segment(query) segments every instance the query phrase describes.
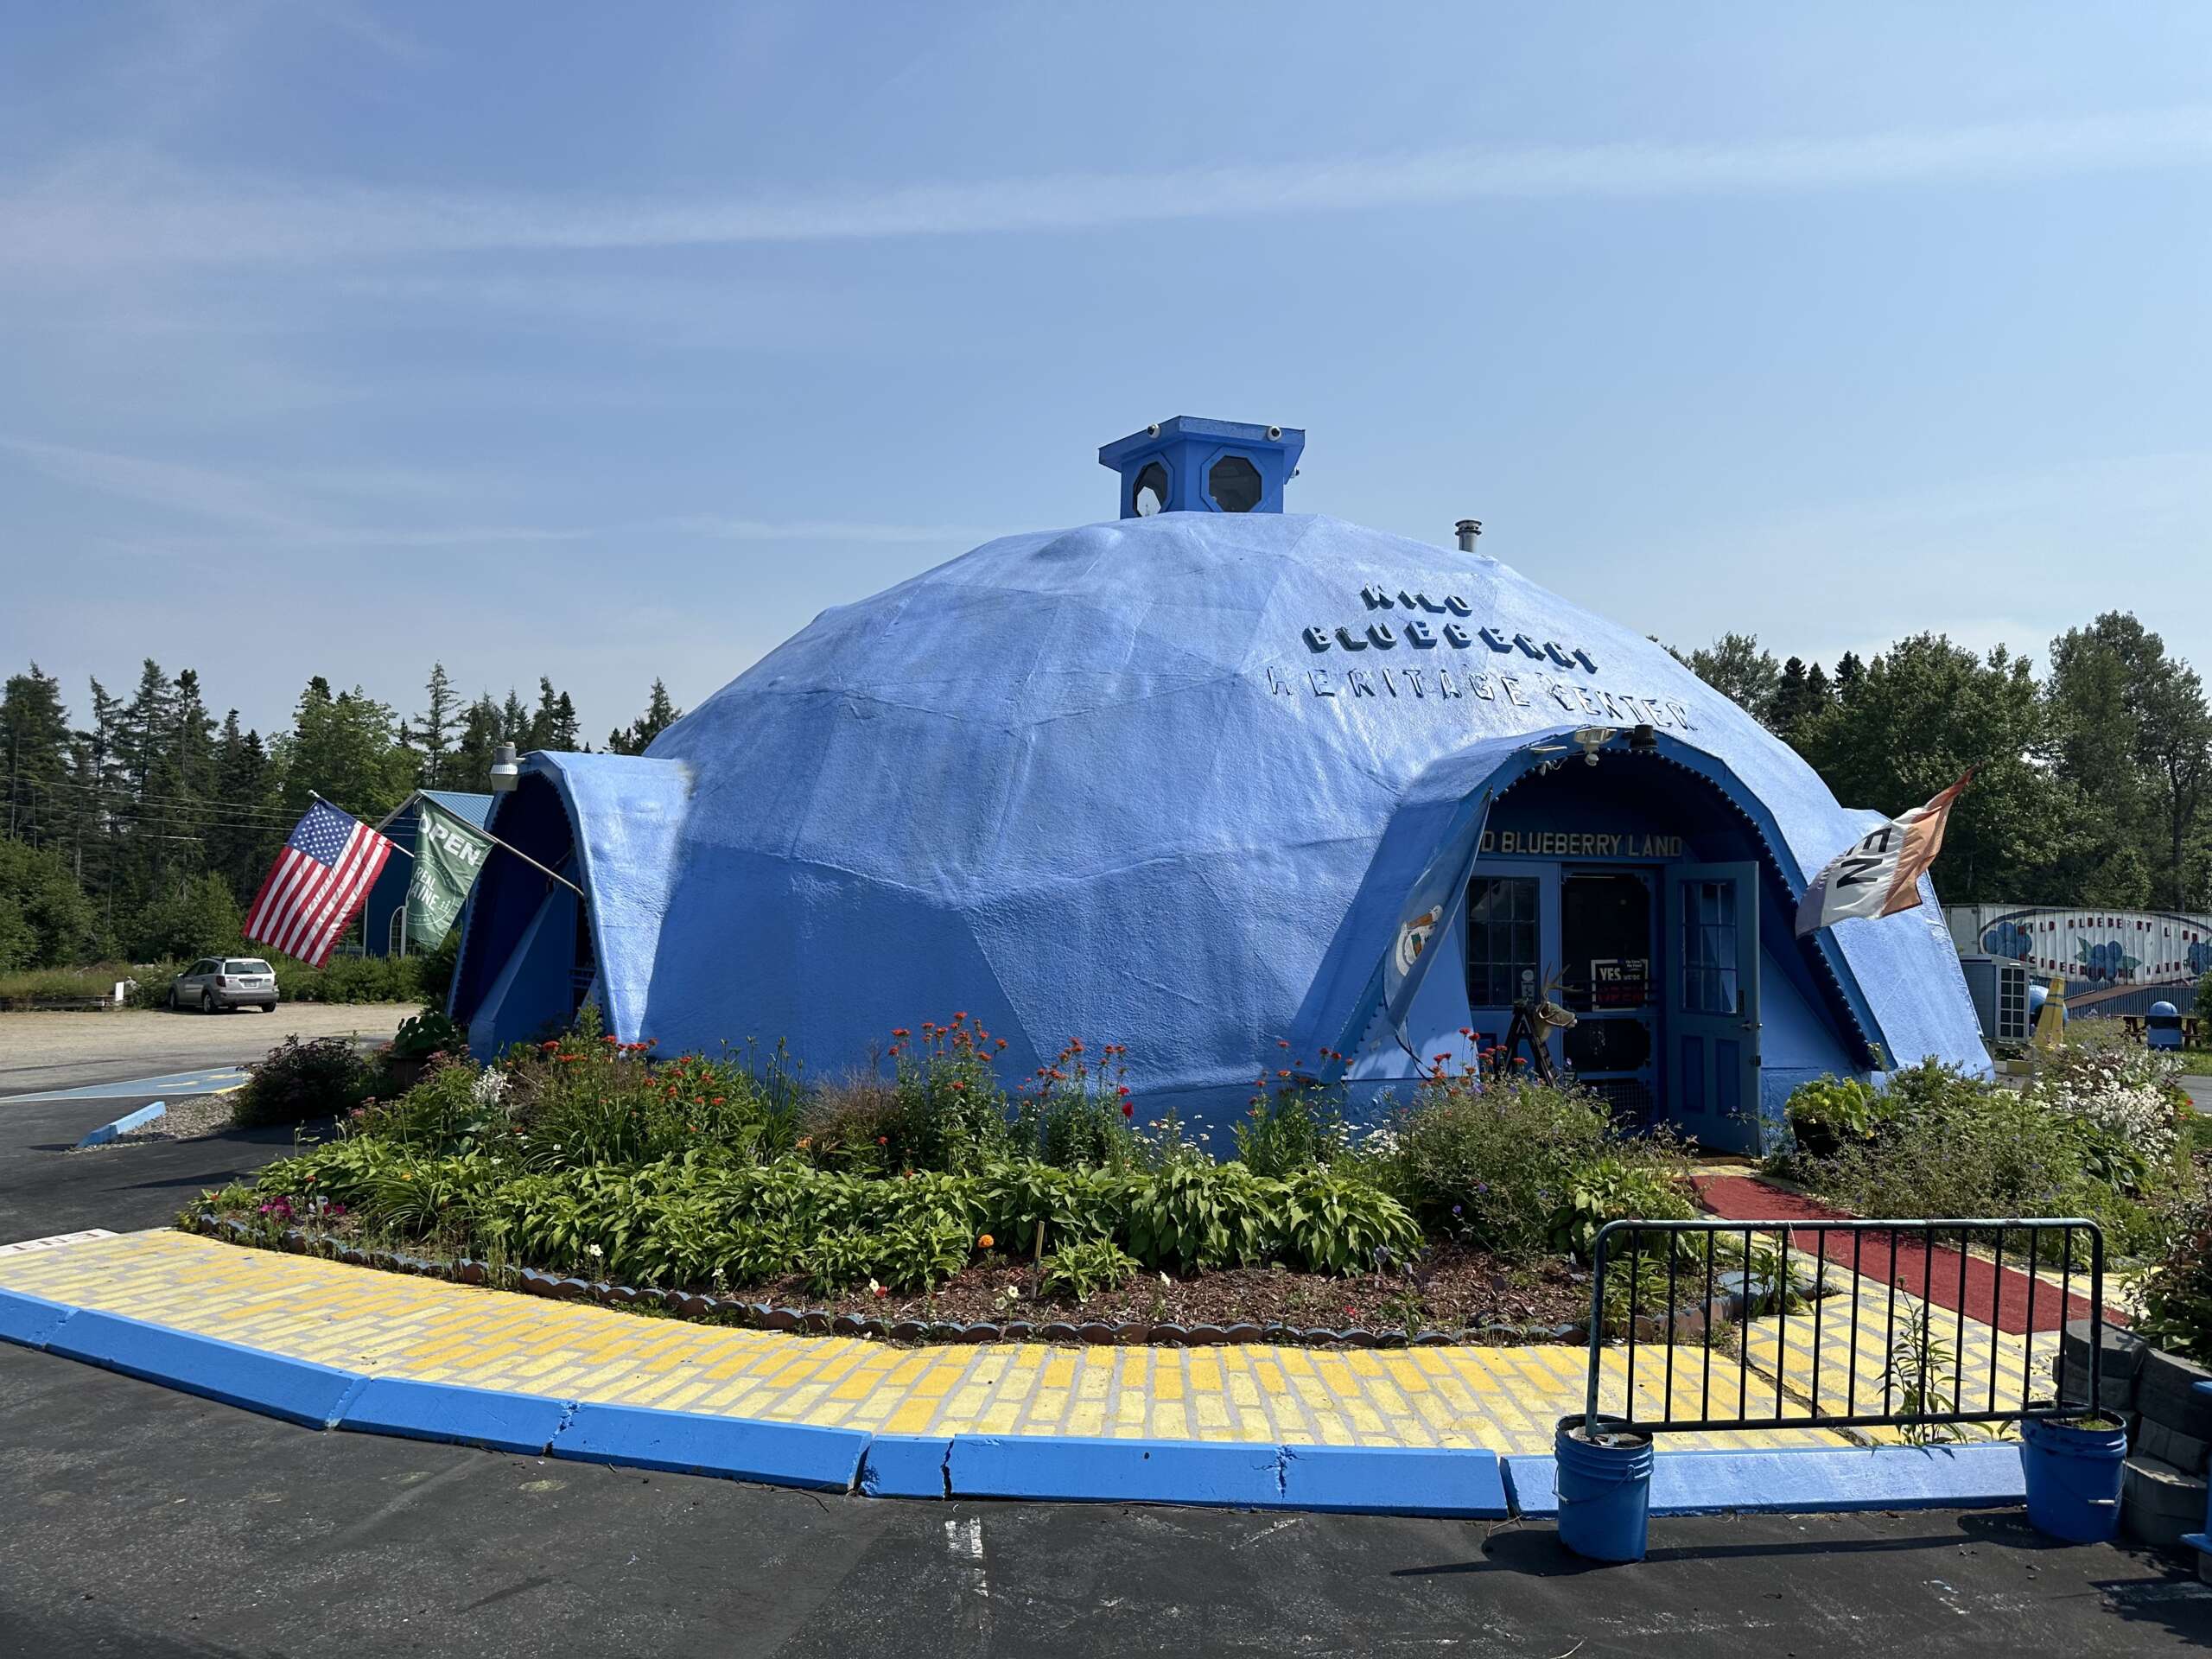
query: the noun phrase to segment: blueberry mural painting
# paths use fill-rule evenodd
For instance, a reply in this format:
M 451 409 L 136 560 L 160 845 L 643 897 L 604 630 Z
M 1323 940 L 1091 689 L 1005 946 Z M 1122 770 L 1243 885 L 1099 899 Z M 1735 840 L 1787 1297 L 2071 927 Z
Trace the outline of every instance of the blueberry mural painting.
M 944 1007 L 966 1007 L 1006 1038 L 1016 1076 L 1047 1061 L 1074 1033 L 1123 1044 L 1137 1093 L 1217 1128 L 1243 1109 L 1256 1058 L 1286 1040 L 1331 1059 L 1359 1109 L 1510 1020 L 1512 1001 L 1550 988 L 1583 1015 L 1553 1046 L 1623 1103 L 1718 1144 L 1758 1148 L 1797 1082 L 1937 1057 L 1981 1071 L 1989 1062 L 1930 888 L 1917 909 L 1794 938 L 1788 918 L 1807 878 L 1900 804 L 1845 809 L 1796 753 L 1635 629 L 1584 609 L 1481 550 L 1471 520 L 1442 547 L 1284 507 L 1305 438 L 1295 428 L 1178 417 L 1104 446 L 1099 461 L 1118 476 L 1118 518 L 1002 538 L 820 617 L 660 734 L 644 755 L 532 753 L 495 810 L 495 832 L 575 885 L 573 891 L 514 859 L 495 863 L 471 898 L 450 1007 L 480 1054 L 558 1026 L 588 996 L 620 1040 L 657 1039 L 664 1052 L 782 1040 L 813 1075 L 867 1066 L 882 1033 Z M 1417 950 L 1402 949 L 1408 918 L 1431 916 Z
M 2193 1007 L 2195 983 L 2212 968 L 2212 914 L 2158 911 L 1980 906 L 1948 907 L 1946 915 L 1955 941 L 1962 953 L 1990 955 L 2023 963 L 2039 982 L 2056 976 L 2067 982 L 2069 1012 L 2143 1015 L 2156 1000 L 2172 1001 L 2186 1011 Z

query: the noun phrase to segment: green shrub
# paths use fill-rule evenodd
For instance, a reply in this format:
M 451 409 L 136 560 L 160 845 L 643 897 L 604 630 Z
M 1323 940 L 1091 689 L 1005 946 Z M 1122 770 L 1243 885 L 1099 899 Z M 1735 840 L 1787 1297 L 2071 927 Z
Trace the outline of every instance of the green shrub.
M 1618 1154 L 1601 1155 L 1573 1171 L 1567 1178 L 1566 1191 L 1550 1217 L 1546 1234 L 1552 1249 L 1589 1262 L 1598 1234 L 1609 1223 L 1622 1220 L 1671 1220 L 1693 1218 L 1698 1212 L 1681 1174 L 1650 1162 L 1636 1162 Z M 1648 1247 L 1652 1240 L 1631 1241 Z
M 1363 1180 L 1332 1168 L 1308 1166 L 1290 1176 L 1276 1212 L 1278 1234 L 1274 1244 L 1281 1253 L 1308 1270 L 1341 1274 L 1382 1271 L 1416 1252 L 1422 1240 L 1420 1227 L 1411 1214 L 1396 1200 Z
M 513 1151 L 520 1132 L 505 1106 L 512 1082 L 508 1073 L 460 1061 L 434 1067 L 421 1081 L 395 1098 L 377 1100 L 360 1108 L 346 1126 L 350 1136 L 375 1138 L 428 1154 L 449 1154 L 495 1146 Z
M 209 872 L 195 878 L 181 879 L 150 900 L 140 913 L 124 944 L 134 957 L 187 959 L 207 954 L 235 953 L 240 950 L 241 914 L 225 880 Z
M 983 1171 L 975 1185 L 980 1212 L 975 1219 L 978 1230 L 990 1233 L 1007 1249 L 1015 1251 L 1033 1250 L 1040 1236 L 1047 1245 L 1114 1236 L 1126 1233 L 1133 1199 L 1147 1183 L 1146 1176 L 1107 1169 L 1073 1169 L 1025 1160 L 997 1162 Z
M 1254 1264 L 1266 1260 L 1282 1230 L 1284 1191 L 1281 1183 L 1265 1181 L 1236 1163 L 1221 1165 L 1189 1160 L 1171 1164 L 1144 1177 L 1130 1193 L 1126 1237 L 1130 1252 L 1145 1266 L 1189 1270 Z
M 1844 1146 L 1867 1141 L 1887 1120 L 1894 1108 L 1869 1083 L 1826 1075 L 1800 1086 L 1789 1095 L 1784 1109 L 1798 1151 L 1808 1157 L 1827 1157 Z
M 1062 1168 L 1101 1167 L 1128 1169 L 1144 1162 L 1145 1148 L 1132 1128 L 1131 1090 L 1126 1082 L 1126 1047 L 1104 1045 L 1095 1064 L 1083 1042 L 1067 1043 L 1051 1065 L 1039 1068 L 1034 1080 L 1020 1093 L 1012 1144 L 1022 1154 Z
M 1629 1159 L 1635 1155 L 1599 1101 L 1570 1086 L 1435 1074 L 1423 1079 L 1412 1103 L 1393 1115 L 1376 1162 L 1379 1177 L 1430 1233 L 1455 1236 L 1507 1255 L 1527 1255 L 1545 1249 L 1557 1209 L 1568 1198 L 1573 1173 L 1606 1154 Z
M 2200 1166 L 2186 1193 L 2172 1204 L 2164 1230 L 2169 1237 L 2164 1253 L 2144 1280 L 2142 1290 L 2143 1315 L 2135 1326 L 2137 1333 L 2158 1347 L 2201 1364 L 2212 1365 L 2212 1166 Z
M 91 901 L 82 893 L 67 859 L 54 848 L 35 848 L 23 841 L 0 837 L 0 971 L 50 968 L 86 960 L 98 944 L 99 927 Z
M 1121 1288 L 1140 1272 L 1140 1264 L 1109 1238 L 1098 1237 L 1064 1244 L 1044 1258 L 1038 1284 L 1043 1294 L 1083 1302 L 1100 1292 Z
M 1008 1154 L 1014 1147 L 1007 1098 L 995 1074 L 995 1057 L 1006 1045 L 959 1011 L 948 1026 L 925 1021 L 918 1039 L 899 1029 L 889 1053 L 895 1065 L 892 1101 L 880 1122 L 885 1168 L 968 1173 Z
M 1349 1140 L 1341 1105 L 1342 1085 L 1330 1085 L 1299 1073 L 1279 1070 L 1274 1087 L 1257 1090 L 1234 1131 L 1239 1160 L 1257 1174 L 1280 1178 L 1328 1163 L 1344 1152 Z
M 367 1092 L 373 1072 L 346 1038 L 332 1036 L 303 1042 L 291 1036 L 251 1067 L 248 1080 L 233 1096 L 232 1121 L 243 1128 L 295 1123 L 348 1111 L 359 1103 Z
M 426 1007 L 400 1022 L 386 1052 L 393 1058 L 422 1059 L 440 1052 L 458 1056 L 467 1053 L 467 1033 L 439 1009 Z
M 587 1004 L 571 1035 L 511 1052 L 504 1065 L 512 1078 L 510 1097 L 519 1154 L 535 1168 L 640 1165 L 691 1152 L 747 1162 L 767 1161 L 793 1148 L 798 1139 L 795 1091 L 779 1071 L 758 1075 L 747 1065 L 689 1054 L 659 1067 L 648 1065 L 646 1045 L 623 1045 L 601 1030 L 596 1009 Z
M 799 1265 L 805 1274 L 810 1287 L 822 1294 L 835 1294 L 869 1280 L 881 1262 L 883 1243 L 874 1235 L 857 1229 L 843 1229 L 820 1233 L 800 1252 Z

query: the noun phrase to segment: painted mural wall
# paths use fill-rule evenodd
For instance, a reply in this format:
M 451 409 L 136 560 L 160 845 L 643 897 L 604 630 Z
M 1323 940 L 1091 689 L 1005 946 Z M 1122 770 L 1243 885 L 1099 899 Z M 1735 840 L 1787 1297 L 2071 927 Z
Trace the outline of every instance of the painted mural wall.
M 2196 984 L 2212 967 L 2212 914 L 2084 907 L 2080 908 L 1952 906 L 1944 913 L 1961 955 L 1985 954 L 2020 961 L 2041 981 L 2061 974 L 2066 978 L 2069 1014 L 2141 1014 L 2153 1001 L 2169 1001 L 2184 1014 L 2192 1010 Z

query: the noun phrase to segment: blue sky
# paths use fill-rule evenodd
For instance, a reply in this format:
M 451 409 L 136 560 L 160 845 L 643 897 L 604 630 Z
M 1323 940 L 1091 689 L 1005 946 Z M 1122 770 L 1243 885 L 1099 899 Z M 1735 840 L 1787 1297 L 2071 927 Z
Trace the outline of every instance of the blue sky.
M 1310 442 L 1290 504 L 1443 543 L 1460 515 L 1485 520 L 1484 549 L 1618 618 L 1685 645 L 1732 626 L 1825 660 L 1923 627 L 2031 650 L 2101 608 L 2130 607 L 2212 671 L 2212 10 L 2199 6 L 1189 7 L 372 5 L 356 0 L 82 6 L 0 1 L 0 661 L 119 683 L 149 652 L 266 727 L 317 671 L 413 709 L 433 658 L 472 691 L 555 677 L 596 737 L 635 714 L 655 673 L 690 706 L 810 618 L 1002 532 L 1111 516 L 1097 444 L 1176 412 L 1303 425 Z

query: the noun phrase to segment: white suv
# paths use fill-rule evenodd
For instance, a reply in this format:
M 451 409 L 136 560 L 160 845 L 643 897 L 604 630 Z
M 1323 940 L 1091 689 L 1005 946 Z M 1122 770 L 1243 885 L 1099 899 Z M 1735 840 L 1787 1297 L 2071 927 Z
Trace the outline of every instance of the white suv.
M 195 962 L 174 979 L 168 1000 L 172 1009 L 195 1007 L 207 1014 L 246 1006 L 257 1006 L 264 1012 L 273 1012 L 279 1001 L 276 979 L 270 963 L 260 959 L 207 957 Z

